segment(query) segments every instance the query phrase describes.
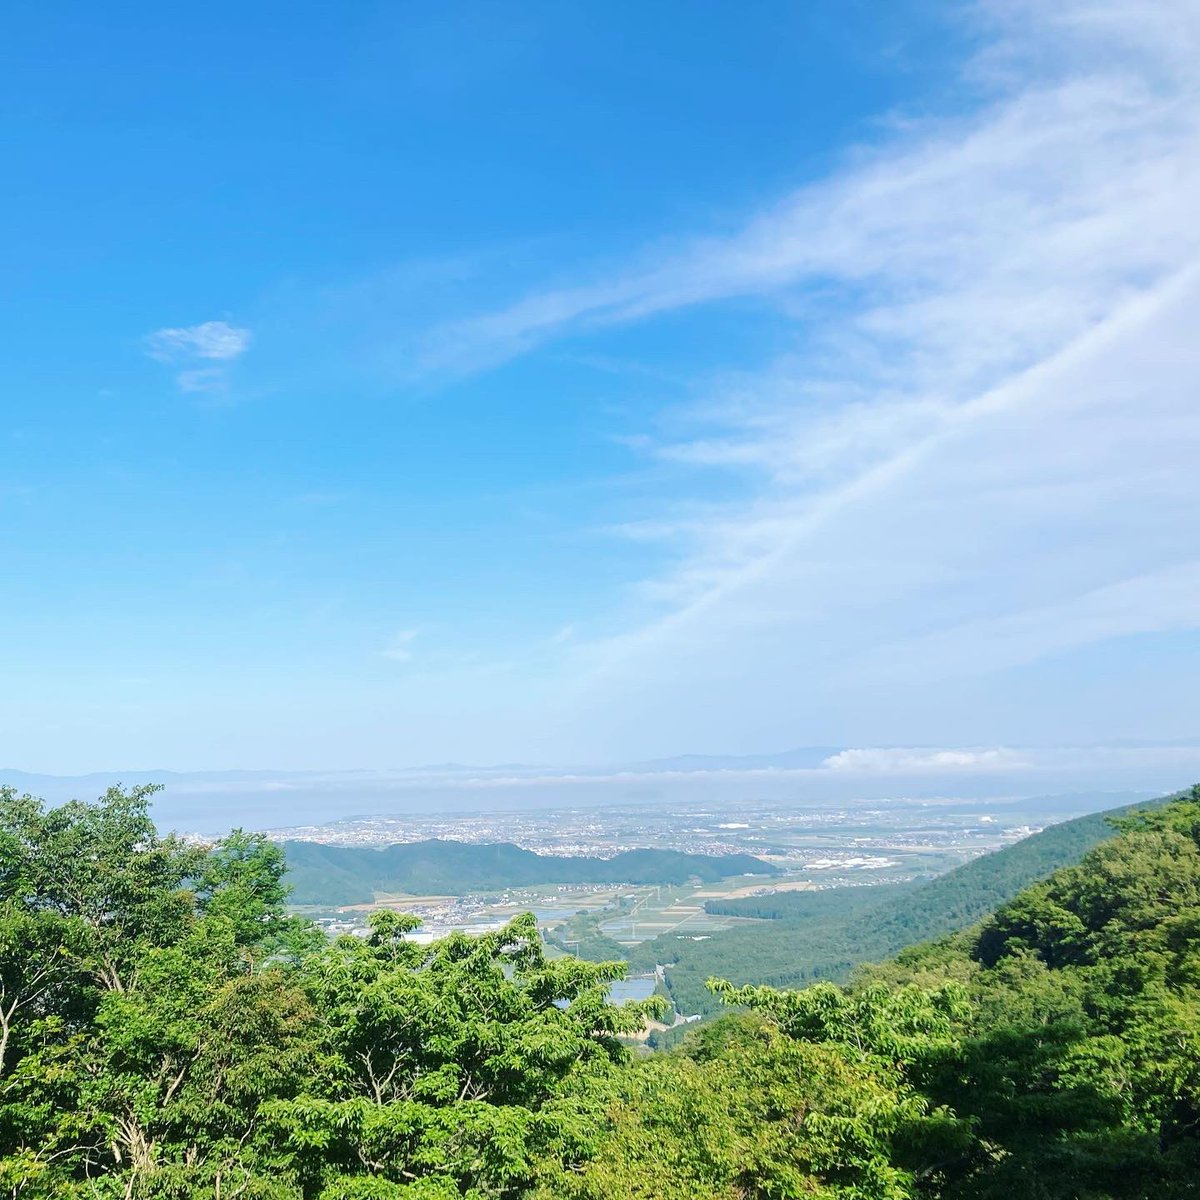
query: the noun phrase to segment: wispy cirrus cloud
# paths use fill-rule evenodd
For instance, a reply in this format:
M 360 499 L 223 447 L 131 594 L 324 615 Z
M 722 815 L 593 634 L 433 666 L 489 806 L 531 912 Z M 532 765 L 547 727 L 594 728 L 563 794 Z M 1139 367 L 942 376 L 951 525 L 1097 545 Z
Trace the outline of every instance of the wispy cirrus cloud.
M 182 392 L 197 393 L 221 391 L 228 385 L 228 367 L 249 349 L 252 335 L 248 329 L 237 327 L 223 320 L 216 320 L 185 327 L 168 327 L 153 332 L 144 339 L 145 352 L 157 361 L 177 367 L 176 382 Z
M 413 644 L 420 635 L 420 630 L 411 628 L 395 632 L 388 639 L 381 653 L 385 657 L 396 662 L 410 662 L 414 656 Z
M 834 353 L 844 347 L 848 306 L 862 367 L 891 368 L 891 352 L 901 351 L 910 370 L 934 367 L 933 352 L 949 353 L 950 363 L 936 360 L 938 380 L 964 384 L 1044 350 L 1102 312 L 1103 292 L 1119 281 L 1135 287 L 1145 272 L 1177 260 L 1179 236 L 1191 243 L 1185 185 L 1195 184 L 1196 164 L 1178 151 L 1195 136 L 1195 112 L 1186 95 L 1194 69 L 1181 48 L 1200 42 L 1194 5 L 1169 1 L 1148 15 L 1141 3 L 1073 0 L 1050 11 L 1039 5 L 987 2 L 976 9 L 995 35 L 968 72 L 987 77 L 995 98 L 968 118 L 902 121 L 885 145 L 860 149 L 842 171 L 784 197 L 729 237 L 700 237 L 607 279 L 533 293 L 505 308 L 444 325 L 429 336 L 425 367 L 489 365 L 553 339 L 748 295 L 774 297 L 804 325 L 821 324 L 823 307 L 836 310 Z M 823 289 L 818 303 L 804 297 L 816 283 Z
M 1200 225 L 1200 10 L 1188 2 L 1072 1 L 1058 6 L 989 2 L 975 9 L 987 42 L 965 74 L 982 99 L 966 117 L 898 122 L 892 136 L 720 238 L 700 238 L 594 282 L 542 291 L 505 308 L 443 327 L 430 339 L 426 366 L 486 365 L 558 338 L 598 338 L 607 329 L 755 295 L 794 327 L 796 348 L 757 367 L 693 380 L 699 399 L 638 443 L 643 452 L 682 471 L 695 493 L 624 527 L 636 537 L 662 540 L 673 565 L 638 586 L 646 617 L 614 636 L 572 648 L 571 668 L 589 679 L 580 691 L 604 711 L 629 704 L 626 732 L 670 712 L 688 744 L 740 735 L 767 745 L 807 740 L 928 738 L 923 722 L 945 721 L 955 739 L 989 737 L 985 721 L 1008 720 L 1015 736 L 1029 736 L 1038 718 L 1000 673 L 1139 634 L 1190 634 L 1200 629 L 1200 612 L 1187 593 L 1200 552 L 1199 408 Z M 714 503 L 703 481 L 707 471 L 739 472 L 750 498 Z M 944 681 L 988 675 L 997 681 L 974 725 L 962 691 Z M 1050 725 L 1076 736 L 1097 714 L 1062 710 L 1060 695 Z M 1106 727 L 1145 720 L 1145 712 L 1107 696 Z M 1168 685 L 1156 719 L 1174 724 Z

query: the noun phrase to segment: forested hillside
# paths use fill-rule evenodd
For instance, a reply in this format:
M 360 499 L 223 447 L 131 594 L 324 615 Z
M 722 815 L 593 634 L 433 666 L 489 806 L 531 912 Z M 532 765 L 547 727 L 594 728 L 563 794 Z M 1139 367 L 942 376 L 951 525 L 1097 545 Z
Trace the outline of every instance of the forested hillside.
M 300 905 L 333 905 L 370 903 L 378 892 L 420 895 L 482 891 L 547 884 L 682 884 L 695 877 L 705 882 L 742 874 L 773 875 L 779 869 L 749 854 L 704 855 L 657 849 L 630 850 L 606 859 L 577 856 L 541 855 L 508 843 L 482 844 L 434 840 L 392 845 L 382 849 L 336 846 L 298 841 L 283 843 L 293 903 Z
M 582 1200 L 632 1196 L 668 1200 L 793 1196 L 950 1200 L 1178 1200 L 1197 1195 L 1200 1176 L 1200 793 L 1197 787 L 1188 798 L 1121 821 L 1122 833 L 1019 895 L 974 929 L 905 951 L 893 962 L 862 969 L 849 989 L 823 982 L 797 992 L 711 981 L 716 996 L 749 1012 L 723 1018 L 690 1034 L 679 1049 L 636 1064 L 623 1074 L 608 1133 L 562 1194 Z
M 771 919 L 771 925 L 742 927 L 698 942 L 668 934 L 642 944 L 629 953 L 633 970 L 649 970 L 657 963 L 673 964 L 666 979 L 677 1008 L 684 1013 L 713 1013 L 720 1006 L 704 984 L 710 976 L 789 987 L 820 979 L 845 980 L 856 964 L 890 955 L 906 946 L 964 928 L 1017 894 L 1022 888 L 1061 867 L 1078 861 L 1089 849 L 1115 834 L 1111 821 L 1131 811 L 1130 805 L 1060 823 L 993 853 L 987 854 L 926 883 L 912 885 L 846 888 L 707 902 L 712 912 Z
M 615 1008 L 605 1001 L 608 982 L 623 973 L 622 965 L 546 960 L 533 918 L 524 917 L 485 937 L 454 936 L 421 948 L 404 940 L 417 921 L 392 912 L 375 914 L 371 937 L 327 941 L 312 925 L 284 916 L 283 853 L 260 836 L 235 833 L 208 850 L 158 836 L 147 814 L 148 787 L 51 810 L 10 790 L 0 791 L 0 1192 L 15 1197 L 269 1198 L 275 1200 L 519 1195 L 591 1154 L 614 1073 L 626 1055 L 615 1035 L 635 1029 L 656 1003 Z
M 327 940 L 308 923 L 284 915 L 283 854 L 262 837 L 236 832 L 212 847 L 188 846 L 154 831 L 146 789 L 49 810 L 36 800 L 0 789 L 0 1192 L 27 1200 L 121 1197 L 125 1200 L 558 1200 L 991 1200 L 1186 1200 L 1200 1171 L 1200 787 L 1190 797 L 1124 820 L 1118 836 L 1019 894 L 975 927 L 860 971 L 849 988 L 826 982 L 798 992 L 712 981 L 712 992 L 738 1010 L 693 1032 L 678 1051 L 635 1058 L 621 1041 L 658 1008 L 656 1000 L 614 1007 L 605 996 L 624 965 L 546 957 L 532 917 L 493 933 L 416 945 L 406 938 L 416 921 L 391 911 L 374 914 L 370 937 Z

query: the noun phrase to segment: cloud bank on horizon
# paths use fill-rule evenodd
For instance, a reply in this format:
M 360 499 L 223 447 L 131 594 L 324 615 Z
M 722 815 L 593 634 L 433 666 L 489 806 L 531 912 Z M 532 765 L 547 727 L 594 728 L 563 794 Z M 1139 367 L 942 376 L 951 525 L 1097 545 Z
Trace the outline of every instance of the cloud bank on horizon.
M 820 768 L 826 774 L 1036 769 L 1046 760 L 1003 748 L 1193 738 L 1200 624 L 1200 8 L 1183 0 L 1146 5 L 1126 0 L 985 0 L 962 14 L 944 79 L 870 110 L 795 170 L 790 188 L 745 177 L 736 217 L 726 192 L 666 223 L 619 219 L 585 252 L 586 220 L 543 253 L 497 209 L 490 247 L 485 197 L 462 199 L 472 239 L 436 261 L 389 232 L 390 266 L 360 247 L 354 280 L 313 262 L 294 268 L 299 240 L 221 303 L 208 279 L 187 311 L 249 313 L 244 319 L 140 325 L 143 354 L 172 369 L 181 414 L 192 394 L 221 394 L 229 411 L 173 428 L 170 460 L 154 482 L 167 526 L 131 533 L 133 570 L 168 582 L 108 595 L 93 642 L 74 643 L 58 676 L 13 662 L 29 686 L 0 759 L 56 771 L 125 765 L 382 766 L 433 759 L 619 762 L 688 751 L 743 754 L 800 744 L 846 746 Z M 549 227 L 571 229 L 572 203 L 546 201 Z M 24 620 L 40 603 L 32 590 L 10 601 Z M 457 80 L 445 104 L 483 84 Z

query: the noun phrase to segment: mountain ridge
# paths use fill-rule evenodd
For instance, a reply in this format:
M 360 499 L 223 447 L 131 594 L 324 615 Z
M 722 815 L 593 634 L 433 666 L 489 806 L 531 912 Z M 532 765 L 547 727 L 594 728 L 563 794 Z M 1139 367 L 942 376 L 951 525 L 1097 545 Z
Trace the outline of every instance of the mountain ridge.
M 732 876 L 751 874 L 769 876 L 780 873 L 777 867 L 750 854 L 705 855 L 658 849 L 631 849 L 607 858 L 539 854 L 510 843 L 471 843 L 429 838 L 423 841 L 394 844 L 383 848 L 333 846 L 317 842 L 291 841 L 280 843 L 288 863 L 287 881 L 293 888 L 291 903 L 299 905 L 342 905 L 370 903 L 378 893 L 440 894 L 556 884 L 680 884 L 695 876 L 707 882 Z

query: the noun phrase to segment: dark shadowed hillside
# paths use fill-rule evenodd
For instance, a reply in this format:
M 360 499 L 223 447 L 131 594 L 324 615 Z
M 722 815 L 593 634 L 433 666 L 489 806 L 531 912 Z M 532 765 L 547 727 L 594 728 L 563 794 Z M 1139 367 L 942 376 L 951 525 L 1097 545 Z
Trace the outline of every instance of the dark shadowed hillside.
M 752 855 L 740 854 L 714 856 L 653 849 L 629 850 L 608 859 L 543 855 L 507 843 L 483 844 L 430 840 L 393 845 L 382 849 L 331 846 L 306 842 L 289 842 L 284 845 L 293 904 L 330 905 L 369 903 L 377 893 L 449 894 L 551 884 L 678 884 L 693 878 L 708 881 L 744 874 L 772 875 L 778 869 Z

